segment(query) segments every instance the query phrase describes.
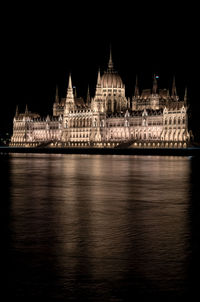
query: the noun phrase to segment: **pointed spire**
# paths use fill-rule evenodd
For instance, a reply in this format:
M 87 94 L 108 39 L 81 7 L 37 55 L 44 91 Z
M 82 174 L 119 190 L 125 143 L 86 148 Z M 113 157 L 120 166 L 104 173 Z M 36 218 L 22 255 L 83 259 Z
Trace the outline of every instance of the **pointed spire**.
M 100 69 L 99 67 L 97 79 L 96 92 L 96 96 L 99 95 L 97 96 L 101 95 L 101 80 Z
M 89 105 L 90 103 L 90 97 L 89 84 L 88 86 L 87 95 L 86 100 L 86 104 Z
M 25 111 L 25 115 L 28 115 L 28 107 L 26 103 Z
M 185 106 L 187 103 L 187 87 L 185 87 L 184 101 Z
M 74 97 L 77 98 L 77 91 L 76 86 L 72 87 L 74 88 Z
M 58 90 L 58 86 L 56 86 L 56 92 L 55 99 L 55 103 L 59 103 L 59 97 Z
M 66 104 L 69 104 L 69 109 L 73 109 L 72 108 L 74 104 L 74 98 L 72 84 L 71 74 L 69 74 L 69 79 L 67 93 L 66 100 Z
M 136 74 L 136 79 L 135 88 L 134 95 L 135 97 L 139 96 L 139 90 L 138 81 L 138 77 Z
M 110 47 L 110 54 L 108 66 L 108 70 L 111 71 L 112 71 L 114 66 L 113 67 L 112 54 L 111 44 Z
M 17 104 L 16 109 L 15 117 L 18 117 L 19 113 L 18 106 Z
M 71 74 L 69 74 L 68 88 L 67 91 L 67 97 L 73 98 L 73 94 L 72 83 Z
M 101 86 L 101 80 L 100 69 L 99 67 L 98 73 L 97 82 L 97 86 Z
M 153 86 L 152 93 L 154 94 L 158 93 L 157 92 L 158 85 L 157 84 L 156 76 L 154 73 Z
M 72 85 L 71 72 L 69 75 L 68 88 L 68 89 L 72 89 Z
M 172 90 L 172 97 L 176 97 L 177 95 L 176 87 L 175 80 L 175 76 L 173 77 Z

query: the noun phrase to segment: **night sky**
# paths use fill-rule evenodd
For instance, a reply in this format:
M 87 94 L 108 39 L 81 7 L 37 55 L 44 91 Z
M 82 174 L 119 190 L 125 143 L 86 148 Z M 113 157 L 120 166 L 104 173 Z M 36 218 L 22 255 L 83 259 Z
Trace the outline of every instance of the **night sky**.
M 158 84 L 160 88 L 171 88 L 173 75 L 175 75 L 178 95 L 183 98 L 185 86 L 187 86 L 192 112 L 194 127 L 199 128 L 197 118 L 200 114 L 199 85 L 199 73 L 195 74 L 199 69 L 198 45 L 199 41 L 197 33 L 198 23 L 196 16 L 198 9 L 183 3 L 178 9 L 173 3 L 149 4 L 144 3 L 139 5 L 132 2 L 133 6 L 118 2 L 95 2 L 87 5 L 76 2 L 71 5 L 67 2 L 63 8 L 51 3 L 47 6 L 35 5 L 17 5 L 10 7 L 5 7 L 3 12 L 5 19 L 3 26 L 2 44 L 3 52 L 2 58 L 3 92 L 1 102 L 2 117 L 0 121 L 0 134 L 7 132 L 12 133 L 12 120 L 17 105 L 19 105 L 19 111 L 24 112 L 26 103 L 30 111 L 39 112 L 42 116 L 51 115 L 56 85 L 58 85 L 60 96 L 65 97 L 69 72 L 72 74 L 72 83 L 77 89 L 78 96 L 85 97 L 89 83 L 91 93 L 93 97 L 99 66 L 102 72 L 107 69 L 110 43 L 112 47 L 114 66 L 119 72 L 126 86 L 126 96 L 133 95 L 136 73 L 138 76 L 140 89 L 152 87 L 152 79 L 154 72 L 160 76 Z

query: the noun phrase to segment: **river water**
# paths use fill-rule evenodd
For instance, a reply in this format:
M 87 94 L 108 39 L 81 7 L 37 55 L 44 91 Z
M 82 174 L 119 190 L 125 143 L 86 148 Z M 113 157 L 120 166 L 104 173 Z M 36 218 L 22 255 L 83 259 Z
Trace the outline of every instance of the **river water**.
M 200 213 L 200 182 L 198 175 L 200 168 L 199 159 L 192 157 L 89 155 L 12 154 L 0 156 L 1 174 L 1 215 L 3 223 L 3 248 L 4 254 L 2 270 L 5 275 L 4 281 L 7 298 L 31 301 L 39 298 L 48 301 L 139 301 L 152 298 L 159 301 L 180 299 L 198 294 L 200 245 L 199 231 Z

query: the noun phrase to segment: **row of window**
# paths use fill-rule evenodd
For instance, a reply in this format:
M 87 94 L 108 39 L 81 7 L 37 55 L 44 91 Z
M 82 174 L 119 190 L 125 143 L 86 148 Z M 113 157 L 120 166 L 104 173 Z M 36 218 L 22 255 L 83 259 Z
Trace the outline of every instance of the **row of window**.
M 80 133 L 72 133 L 74 134 L 70 134 L 70 138 L 88 138 L 89 137 L 89 133 L 84 133 L 86 134 L 82 133 L 84 134 Z
M 167 119 L 165 119 L 164 123 L 165 125 L 170 124 L 168 125 L 175 124 L 173 125 L 178 124 L 185 124 L 185 119 L 183 118 L 184 119 L 178 118 L 179 119 L 173 118 L 175 119 L 170 118 L 169 120 Z

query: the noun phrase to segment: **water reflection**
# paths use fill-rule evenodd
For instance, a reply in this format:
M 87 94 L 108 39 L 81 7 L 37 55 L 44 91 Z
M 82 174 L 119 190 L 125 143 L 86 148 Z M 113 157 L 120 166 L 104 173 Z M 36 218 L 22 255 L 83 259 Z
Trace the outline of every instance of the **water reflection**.
M 191 253 L 190 201 L 191 197 L 190 182 L 191 160 L 185 157 L 127 156 L 75 155 L 15 155 L 9 156 L 11 185 L 10 190 L 10 224 L 11 230 L 10 249 L 12 253 L 12 263 L 10 267 L 12 278 L 10 285 L 15 295 L 20 296 L 54 297 L 63 301 L 67 298 L 73 300 L 84 299 L 94 301 L 123 301 L 129 297 L 141 297 L 147 295 L 177 297 L 189 292 L 188 269 Z

